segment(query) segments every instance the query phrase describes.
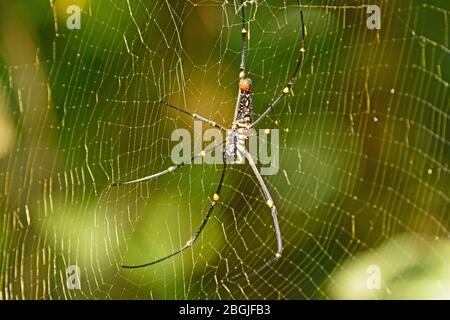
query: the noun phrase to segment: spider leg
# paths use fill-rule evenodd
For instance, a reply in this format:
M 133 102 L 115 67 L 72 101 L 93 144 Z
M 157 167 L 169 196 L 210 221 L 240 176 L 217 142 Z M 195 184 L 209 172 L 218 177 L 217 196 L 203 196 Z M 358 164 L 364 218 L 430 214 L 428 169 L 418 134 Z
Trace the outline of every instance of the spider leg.
M 207 152 L 214 150 L 223 145 L 226 142 L 221 142 L 221 143 L 211 146 L 208 147 L 203 150 L 202 150 L 199 154 L 192 156 L 189 162 L 182 162 L 178 164 L 172 166 L 166 169 L 151 175 L 141 178 L 129 181 L 112 183 L 111 186 L 114 187 L 125 185 L 133 184 L 150 180 L 164 175 L 173 172 L 187 164 L 190 163 L 196 159 L 203 157 L 204 157 Z
M 169 103 L 162 100 L 160 100 L 160 103 L 179 112 L 186 114 L 192 117 L 197 120 L 199 120 L 212 126 L 220 129 L 224 131 L 226 131 L 226 129 L 222 126 L 213 121 L 194 113 L 192 113 L 186 110 Z
M 262 192 L 266 200 L 266 204 L 271 210 L 275 231 L 277 243 L 277 251 L 274 257 L 257 269 L 245 274 L 244 276 L 237 276 L 229 281 L 236 283 L 245 278 L 248 282 L 248 278 L 264 269 L 276 261 L 281 258 L 283 248 L 281 234 L 277 213 L 277 209 L 275 205 L 268 189 L 250 153 L 245 149 L 245 155 L 257 179 Z
M 301 47 L 299 51 L 299 55 L 297 59 L 297 64 L 295 69 L 290 79 L 285 87 L 279 95 L 272 101 L 264 112 L 254 121 L 250 127 L 253 128 L 268 115 L 271 110 L 275 108 L 282 99 L 282 98 L 286 96 L 290 93 L 295 82 L 298 78 L 299 73 L 304 60 L 306 50 L 305 48 L 305 44 L 306 28 L 304 22 L 303 12 L 300 0 L 298 0 L 299 10 L 300 11 L 301 29 L 300 36 L 301 40 Z
M 244 6 L 244 2 L 245 1 L 241 0 L 241 4 L 242 24 L 242 28 L 241 32 L 242 38 L 242 48 L 241 57 L 240 74 L 240 78 L 244 78 L 245 76 L 245 70 L 246 66 L 245 55 L 247 40 L 248 32 L 246 28 L 246 24 Z
M 242 28 L 241 33 L 242 39 L 241 60 L 239 77 L 240 79 L 244 79 L 246 75 L 246 51 L 248 36 L 248 32 L 246 28 L 246 24 L 244 6 L 244 0 L 241 0 L 241 4 L 240 8 L 242 17 Z M 234 118 L 232 119 L 236 119 L 238 112 L 239 106 L 239 102 L 241 98 L 241 90 L 238 90 L 235 108 Z
M 260 188 L 263 193 L 266 200 L 266 204 L 271 210 L 276 235 L 277 243 L 277 252 L 274 259 L 279 259 L 281 256 L 283 248 L 282 243 L 281 234 L 277 214 L 277 209 L 272 198 L 268 189 L 258 169 L 253 158 L 250 153 L 246 149 L 245 155 L 258 181 Z
M 187 241 L 185 245 L 166 256 L 148 263 L 143 264 L 139 265 L 123 265 L 122 268 L 133 269 L 140 268 L 150 266 L 158 263 L 168 259 L 182 252 L 193 245 L 205 227 L 211 215 L 214 208 L 219 200 L 225 174 L 226 169 L 225 152 L 223 152 L 224 163 L 221 175 L 218 186 L 212 200 L 211 205 L 205 217 L 197 230 L 191 238 Z

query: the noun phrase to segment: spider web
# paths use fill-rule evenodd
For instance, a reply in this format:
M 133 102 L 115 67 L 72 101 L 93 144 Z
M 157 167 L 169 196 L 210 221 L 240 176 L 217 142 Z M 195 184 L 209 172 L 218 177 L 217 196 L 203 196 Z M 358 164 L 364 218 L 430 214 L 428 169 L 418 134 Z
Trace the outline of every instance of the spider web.
M 221 165 L 192 165 L 150 182 L 111 189 L 110 183 L 143 177 L 172 165 L 170 135 L 176 127 L 193 131 L 193 119 L 158 104 L 161 98 L 229 127 L 233 118 L 240 60 L 241 25 L 238 1 L 62 1 L 55 0 L 6 6 L 2 35 L 0 111 L 2 138 L 0 149 L 0 200 L 3 216 L 0 222 L 0 297 L 6 299 L 124 298 L 128 299 L 205 298 L 213 299 L 258 298 L 300 299 L 341 297 L 334 289 L 340 285 L 339 272 L 351 270 L 351 263 L 365 264 L 364 254 L 372 254 L 385 270 L 393 270 L 416 256 L 424 269 L 433 263 L 448 264 L 450 253 L 436 249 L 447 241 L 450 229 L 449 200 L 449 139 L 448 129 L 450 64 L 448 23 L 450 12 L 448 1 L 302 1 L 306 26 L 306 59 L 292 93 L 258 127 L 280 129 L 280 173 L 264 178 L 278 208 L 284 247 L 282 259 L 248 279 L 235 283 L 233 277 L 242 276 L 264 264 L 277 251 L 272 219 L 253 174 L 248 166 L 230 166 L 227 171 L 220 200 L 206 228 L 194 246 L 178 256 L 154 266 L 136 270 L 124 270 L 120 265 L 150 262 L 182 246 L 197 229 L 210 204 L 221 173 Z M 254 111 L 260 115 L 292 74 L 300 45 L 298 39 L 299 21 L 296 1 L 280 1 L 246 1 L 246 15 L 249 21 L 249 41 L 247 70 L 254 83 Z M 81 30 L 68 30 L 65 24 L 67 5 L 78 4 L 82 9 Z M 367 29 L 367 5 L 378 4 L 382 9 L 381 31 Z M 66 267 L 79 265 L 81 288 L 73 291 L 66 285 Z M 386 258 L 377 250 L 388 242 L 401 253 L 401 261 Z M 399 281 L 408 281 L 408 277 L 400 272 Z

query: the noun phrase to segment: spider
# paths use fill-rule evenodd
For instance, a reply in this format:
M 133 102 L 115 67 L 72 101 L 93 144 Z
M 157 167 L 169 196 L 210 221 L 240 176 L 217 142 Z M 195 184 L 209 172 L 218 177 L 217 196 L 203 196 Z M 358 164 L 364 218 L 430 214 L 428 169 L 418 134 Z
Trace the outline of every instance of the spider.
M 122 265 L 123 268 L 133 269 L 147 267 L 164 261 L 182 252 L 193 245 L 205 227 L 211 216 L 213 210 L 219 201 L 223 182 L 227 166 L 227 162 L 231 164 L 240 163 L 245 158 L 249 163 L 256 177 L 267 206 L 271 211 L 277 242 L 277 251 L 274 257 L 267 262 L 264 267 L 276 261 L 281 257 L 283 249 L 281 233 L 278 218 L 277 208 L 261 174 L 258 169 L 252 156 L 246 148 L 246 143 L 249 137 L 249 131 L 262 121 L 279 103 L 285 97 L 289 95 L 298 76 L 305 56 L 305 42 L 306 28 L 304 22 L 302 6 L 299 0 L 297 2 L 301 24 L 299 34 L 301 44 L 294 71 L 290 79 L 282 90 L 272 101 L 261 115 L 254 120 L 253 115 L 252 90 L 252 80 L 246 75 L 246 49 L 248 38 L 247 24 L 245 16 L 245 2 L 241 0 L 240 8 L 242 21 L 242 43 L 241 60 L 239 76 L 239 89 L 236 101 L 235 112 L 231 127 L 229 130 L 216 122 L 161 100 L 162 105 L 188 115 L 195 119 L 226 132 L 225 148 L 222 153 L 223 159 L 223 167 L 216 191 L 213 195 L 210 207 L 198 229 L 182 247 L 163 257 L 147 263 L 135 265 Z M 110 186 L 118 186 L 138 183 L 156 178 L 173 172 L 191 162 L 181 162 L 162 171 L 145 177 L 130 181 L 114 183 Z M 191 161 L 204 156 L 206 152 L 216 148 L 220 145 L 216 145 L 203 150 L 199 154 L 192 156 Z M 266 133 L 271 131 L 266 129 Z M 226 161 L 230 158 L 234 160 Z

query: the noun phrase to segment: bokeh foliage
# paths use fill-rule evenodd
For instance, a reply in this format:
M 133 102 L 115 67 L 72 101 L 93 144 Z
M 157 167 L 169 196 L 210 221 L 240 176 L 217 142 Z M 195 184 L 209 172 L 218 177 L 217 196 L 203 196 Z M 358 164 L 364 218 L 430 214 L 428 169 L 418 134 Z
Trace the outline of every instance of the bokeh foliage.
M 0 4 L 0 206 L 3 215 L 0 221 L 0 298 L 113 298 L 140 299 L 157 298 L 448 298 L 450 294 L 449 239 L 450 219 L 449 192 L 449 136 L 448 131 L 450 63 L 448 22 L 450 9 L 448 1 L 343 1 L 331 0 L 303 1 L 307 32 L 307 58 L 293 93 L 261 126 L 281 129 L 280 173 L 266 180 L 278 207 L 285 246 L 283 260 L 245 283 L 235 284 L 227 280 L 260 265 L 274 253 L 275 241 L 270 217 L 250 169 L 244 166 L 228 169 L 221 203 L 197 245 L 187 252 L 152 268 L 130 271 L 119 267 L 124 263 L 149 261 L 182 246 L 200 223 L 219 178 L 221 167 L 202 165 L 185 168 L 182 172 L 140 185 L 118 188 L 108 186 L 114 181 L 140 177 L 170 166 L 171 132 L 180 126 L 193 131 L 192 119 L 160 106 L 160 97 L 228 126 L 233 117 L 240 55 L 240 22 L 234 1 L 144 1 L 70 0 L 30 1 L 23 0 Z M 254 82 L 255 113 L 261 113 L 292 73 L 299 45 L 297 1 L 257 1 L 246 8 L 250 23 L 249 72 Z M 377 31 L 366 29 L 366 5 L 377 3 L 382 9 L 382 29 Z M 371 265 L 380 265 L 383 277 L 382 290 L 370 291 L 365 286 L 366 268 Z M 82 268 L 82 290 L 66 290 L 66 266 L 76 264 Z M 82 30 L 67 30 L 67 7 L 75 3 L 82 8 Z

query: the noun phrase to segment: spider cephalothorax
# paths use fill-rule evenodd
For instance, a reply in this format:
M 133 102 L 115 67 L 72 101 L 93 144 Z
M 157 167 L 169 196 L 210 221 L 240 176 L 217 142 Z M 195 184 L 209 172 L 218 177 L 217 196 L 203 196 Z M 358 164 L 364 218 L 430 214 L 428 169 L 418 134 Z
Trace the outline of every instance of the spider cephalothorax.
M 246 26 L 246 21 L 244 11 L 244 2 L 241 0 L 242 26 L 241 36 L 242 40 L 241 63 L 239 77 L 239 93 L 237 98 L 235 112 L 231 127 L 231 129 L 227 129 L 216 122 L 161 100 L 162 104 L 177 111 L 191 116 L 195 119 L 220 129 L 226 133 L 227 137 L 222 155 L 224 160 L 223 167 L 218 186 L 212 197 L 211 204 L 200 226 L 185 245 L 168 255 L 154 261 L 138 265 L 128 266 L 122 266 L 125 268 L 139 268 L 149 266 L 161 262 L 182 252 L 194 244 L 206 225 L 211 215 L 214 208 L 220 200 L 220 194 L 224 179 L 227 163 L 241 163 L 245 158 L 251 167 L 257 179 L 260 188 L 265 200 L 266 205 L 270 208 L 276 235 L 277 247 L 275 256 L 271 259 L 262 267 L 257 270 L 259 270 L 280 258 L 283 250 L 281 233 L 278 221 L 277 209 L 263 178 L 260 173 L 252 156 L 246 148 L 246 142 L 249 137 L 249 131 L 262 121 L 279 103 L 283 97 L 288 96 L 291 91 L 293 85 L 298 76 L 305 55 L 304 42 L 306 32 L 300 0 L 297 0 L 300 15 L 301 28 L 299 33 L 301 44 L 296 66 L 292 75 L 286 85 L 259 116 L 253 120 L 252 84 L 252 80 L 246 77 L 246 44 L 248 40 L 248 32 Z M 165 170 L 142 178 L 130 181 L 115 183 L 111 185 L 115 186 L 130 184 L 146 181 L 171 173 L 198 158 L 205 156 L 206 152 L 218 149 L 223 146 L 223 143 L 206 148 L 197 155 L 192 156 L 191 161 L 184 162 L 171 166 Z M 271 132 L 267 128 L 264 132 Z
M 250 92 L 251 92 L 252 86 L 252 80 L 249 78 L 244 78 L 246 79 L 241 79 L 239 83 L 239 88 L 240 86 L 241 93 Z

